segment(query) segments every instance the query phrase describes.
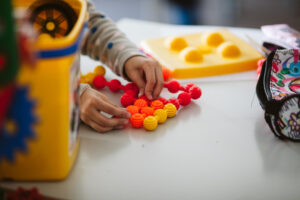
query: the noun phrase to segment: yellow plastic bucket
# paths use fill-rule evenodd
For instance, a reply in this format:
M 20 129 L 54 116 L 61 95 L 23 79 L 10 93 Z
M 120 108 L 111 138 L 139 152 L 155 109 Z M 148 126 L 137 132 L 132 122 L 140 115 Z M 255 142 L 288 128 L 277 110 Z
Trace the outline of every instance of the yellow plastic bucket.
M 71 31 L 65 36 L 60 38 L 40 37 L 36 43 L 36 50 L 38 53 L 38 59 L 35 66 L 27 66 L 23 64 L 20 68 L 16 81 L 18 90 L 26 105 L 31 105 L 19 113 L 28 118 L 33 120 L 28 120 L 27 128 L 19 127 L 18 124 L 14 124 L 16 130 L 29 130 L 20 135 L 24 138 L 18 138 L 24 142 L 25 148 L 17 148 L 12 152 L 14 156 L 13 160 L 0 160 L 0 179 L 5 180 L 60 180 L 65 178 L 71 170 L 78 152 L 79 140 L 78 135 L 79 115 L 78 102 L 79 98 L 80 68 L 80 47 L 83 36 L 84 30 L 87 25 L 87 5 L 85 0 L 66 0 L 64 2 L 71 6 L 77 15 L 77 19 Z M 15 8 L 23 7 L 27 8 L 33 5 L 37 1 L 31 1 L 17 0 L 13 2 Z

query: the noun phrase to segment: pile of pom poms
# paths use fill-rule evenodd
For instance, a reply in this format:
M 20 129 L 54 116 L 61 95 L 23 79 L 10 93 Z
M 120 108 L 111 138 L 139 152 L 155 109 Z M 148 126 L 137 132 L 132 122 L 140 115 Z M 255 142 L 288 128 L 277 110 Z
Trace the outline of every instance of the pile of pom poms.
M 120 98 L 120 102 L 131 114 L 130 122 L 133 128 L 139 128 L 143 127 L 147 130 L 151 131 L 156 129 L 158 124 L 164 123 L 168 117 L 169 118 L 174 117 L 181 106 L 187 106 L 193 98 L 195 100 L 200 98 L 202 93 L 200 88 L 192 83 L 190 83 L 185 86 L 181 86 L 179 82 L 175 80 L 171 81 L 167 83 L 164 83 L 164 87 L 168 89 L 169 92 L 174 93 L 181 91 L 177 98 L 169 98 L 171 99 L 160 98 L 151 101 L 145 96 L 138 97 L 139 89 L 135 83 L 128 83 L 123 86 L 119 80 L 115 79 L 108 81 L 102 76 L 98 75 L 93 79 L 92 84 L 95 88 L 99 90 L 107 87 L 113 92 L 117 92 L 123 89 L 124 93 Z
M 90 72 L 84 75 L 81 74 L 80 78 L 80 82 L 82 83 L 93 84 L 93 81 L 96 76 L 104 76 L 106 72 L 105 68 L 101 65 L 100 65 L 96 67 L 95 67 L 93 72 Z

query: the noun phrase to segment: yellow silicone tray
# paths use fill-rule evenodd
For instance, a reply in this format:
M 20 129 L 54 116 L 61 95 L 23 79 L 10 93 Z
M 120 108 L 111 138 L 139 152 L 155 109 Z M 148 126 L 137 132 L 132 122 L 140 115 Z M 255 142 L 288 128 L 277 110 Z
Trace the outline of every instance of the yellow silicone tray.
M 226 74 L 239 72 L 256 69 L 256 64 L 259 59 L 263 57 L 261 54 L 246 42 L 225 29 L 222 29 L 217 31 L 213 31 L 169 37 L 164 37 L 142 41 L 142 48 L 153 57 L 159 61 L 162 65 L 171 71 L 171 77 L 180 79 L 203 77 Z

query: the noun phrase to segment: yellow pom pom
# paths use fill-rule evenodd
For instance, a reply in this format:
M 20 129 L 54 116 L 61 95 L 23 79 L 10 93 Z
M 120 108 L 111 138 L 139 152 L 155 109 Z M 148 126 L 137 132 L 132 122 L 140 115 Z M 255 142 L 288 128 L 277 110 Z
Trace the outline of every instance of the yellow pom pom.
M 85 75 L 85 79 L 86 83 L 91 84 L 92 84 L 94 79 L 96 75 L 94 73 L 90 72 Z
M 85 75 L 81 75 L 80 78 L 80 83 L 87 83 L 86 76 Z
M 169 103 L 164 106 L 164 110 L 166 110 L 168 118 L 169 117 L 174 117 L 176 115 L 177 111 L 176 106 L 173 104 Z
M 166 110 L 160 109 L 156 109 L 158 110 L 155 110 L 154 114 L 158 121 L 158 123 L 163 123 L 165 122 L 167 118 L 167 114 Z
M 143 124 L 144 128 L 149 131 L 155 130 L 157 128 L 158 122 L 156 118 L 157 117 L 151 116 L 149 116 L 145 118 Z
M 94 73 L 97 77 L 97 75 L 104 76 L 106 72 L 105 68 L 101 65 L 98 66 L 94 69 Z

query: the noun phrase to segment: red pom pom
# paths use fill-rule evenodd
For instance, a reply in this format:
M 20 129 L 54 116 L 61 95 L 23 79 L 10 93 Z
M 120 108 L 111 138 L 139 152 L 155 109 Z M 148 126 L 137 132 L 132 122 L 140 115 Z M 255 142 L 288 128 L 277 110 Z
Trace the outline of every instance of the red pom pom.
M 149 106 L 151 102 L 151 100 L 150 100 L 144 95 L 138 98 L 143 99 L 146 101 Z
M 262 67 L 263 64 L 266 59 L 264 58 L 260 59 L 259 59 L 257 63 L 257 67 Z
M 170 83 L 165 83 L 164 86 L 170 91 L 168 92 L 174 93 L 178 92 L 180 88 L 180 86 L 179 82 L 174 80 L 175 81 L 168 82 Z
M 35 187 L 34 187 L 31 189 L 25 189 L 21 187 L 18 187 L 16 191 L 17 192 L 7 192 L 6 196 L 8 197 L 4 199 L 31 199 L 40 200 L 44 199 L 42 195 L 40 194 L 39 193 L 37 188 Z
M 266 59 L 264 58 L 259 60 L 258 59 L 257 66 L 257 75 L 260 75 L 262 67 L 263 64 Z
M 119 80 L 115 79 L 112 80 L 107 83 L 107 84 L 109 88 L 112 92 L 118 92 L 120 88 L 121 84 Z
M 137 96 L 139 92 L 139 89 L 137 85 L 134 83 L 133 82 L 126 84 L 124 87 L 124 92 L 131 91 L 135 93 Z
M 190 88 L 189 91 L 190 94 L 192 99 L 197 99 L 201 97 L 202 92 L 200 88 L 196 86 L 194 86 Z
M 132 90 L 128 90 L 124 93 L 127 94 L 133 97 L 137 97 L 137 94 Z
M 169 103 L 167 99 L 161 97 L 161 98 L 156 99 L 160 101 L 164 104 L 164 105 L 168 103 Z
M 104 77 L 102 76 L 96 76 L 93 81 L 93 84 L 96 89 L 101 89 L 105 87 L 106 85 L 106 81 Z
M 189 91 L 190 88 L 196 85 L 192 83 L 188 83 L 185 87 L 185 90 L 188 91 Z
M 136 99 L 132 96 L 126 93 L 122 95 L 120 99 L 121 104 L 125 107 L 126 107 L 133 104 L 135 100 Z
M 163 66 L 162 71 L 164 81 L 167 81 L 171 76 L 171 71 L 168 69 L 164 67 Z
M 188 105 L 191 101 L 191 96 L 190 94 L 186 92 L 183 92 L 179 94 L 178 97 L 179 103 L 184 106 Z
M 179 99 L 172 98 L 170 100 L 169 98 L 169 103 L 172 103 L 174 106 L 175 104 L 175 106 L 177 109 L 178 110 L 180 106 L 180 104 L 178 100 Z

